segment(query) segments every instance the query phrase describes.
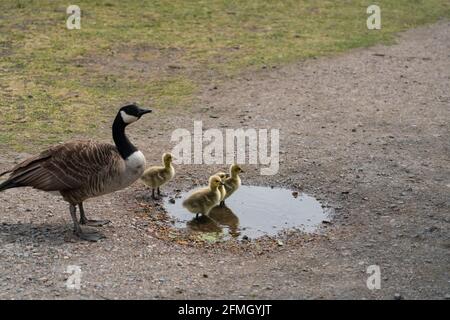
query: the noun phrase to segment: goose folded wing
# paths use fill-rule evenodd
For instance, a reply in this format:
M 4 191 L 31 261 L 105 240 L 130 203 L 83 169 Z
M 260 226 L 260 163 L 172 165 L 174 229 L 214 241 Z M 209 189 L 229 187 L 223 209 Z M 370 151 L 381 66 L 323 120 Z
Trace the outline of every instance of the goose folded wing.
M 51 148 L 43 152 L 39 155 L 26 160 L 11 170 L 11 174 L 8 180 L 12 181 L 21 186 L 30 186 L 34 188 L 46 191 L 57 191 L 73 189 L 81 187 L 94 176 L 100 174 L 111 167 L 111 163 L 117 160 L 118 153 L 114 146 L 106 144 L 101 144 L 90 142 L 72 142 Z

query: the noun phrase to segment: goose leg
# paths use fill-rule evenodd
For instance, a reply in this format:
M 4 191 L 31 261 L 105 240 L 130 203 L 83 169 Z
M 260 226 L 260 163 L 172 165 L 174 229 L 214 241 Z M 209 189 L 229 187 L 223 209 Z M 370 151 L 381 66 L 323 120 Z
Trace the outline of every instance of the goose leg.
M 80 212 L 80 224 L 84 225 L 95 226 L 102 226 L 107 224 L 111 222 L 110 220 L 91 220 L 87 219 L 86 214 L 85 216 L 84 208 L 82 203 L 78 204 Z
M 70 204 L 69 210 L 70 210 L 71 217 L 73 221 L 74 225 L 74 233 L 78 235 L 82 233 L 82 230 L 78 222 L 76 215 L 76 208 L 74 205 Z
M 76 214 L 76 209 L 75 205 L 70 204 L 70 212 L 74 225 L 74 232 L 80 239 L 95 242 L 105 237 L 101 234 L 97 233 L 89 233 L 83 232 L 83 231 L 78 222 Z

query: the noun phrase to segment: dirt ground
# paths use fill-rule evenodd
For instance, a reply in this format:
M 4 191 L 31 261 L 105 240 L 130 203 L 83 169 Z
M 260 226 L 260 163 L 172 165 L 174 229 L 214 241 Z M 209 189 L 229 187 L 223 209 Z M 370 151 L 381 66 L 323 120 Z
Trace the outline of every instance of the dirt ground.
M 52 195 L 28 189 L 8 190 L 0 194 L 0 299 L 82 298 L 109 299 L 222 298 L 229 299 L 392 299 L 396 296 L 407 299 L 450 299 L 449 257 L 450 185 L 450 22 L 441 23 L 409 31 L 399 36 L 398 44 L 358 50 L 337 56 L 306 61 L 278 68 L 269 67 L 216 86 L 213 80 L 200 93 L 198 107 L 188 110 L 156 111 L 128 130 L 130 137 L 144 152 L 149 164 L 158 163 L 162 152 L 171 150 L 170 134 L 175 128 L 183 127 L 193 131 L 193 120 L 203 120 L 204 128 L 281 128 L 280 171 L 277 176 L 260 176 L 258 167 L 247 165 L 243 184 L 286 186 L 318 197 L 335 211 L 332 223 L 324 226 L 318 235 L 291 234 L 283 238 L 284 246 L 278 246 L 274 240 L 221 244 L 200 244 L 187 241 L 179 242 L 160 234 L 159 210 L 157 204 L 145 201 L 147 192 L 139 181 L 128 189 L 86 202 L 85 207 L 89 217 L 110 219 L 113 223 L 101 229 L 107 238 L 97 243 L 79 242 L 71 234 L 71 222 L 67 204 Z M 220 166 L 211 167 L 179 165 L 175 179 L 164 190 L 171 195 L 176 189 L 187 190 L 203 181 Z M 66 289 L 66 268 L 70 265 L 81 266 L 81 290 Z M 366 285 L 368 265 L 379 265 L 381 269 L 381 290 L 369 290 Z M 27 155 L 5 151 L 0 157 L 0 170 L 6 169 Z

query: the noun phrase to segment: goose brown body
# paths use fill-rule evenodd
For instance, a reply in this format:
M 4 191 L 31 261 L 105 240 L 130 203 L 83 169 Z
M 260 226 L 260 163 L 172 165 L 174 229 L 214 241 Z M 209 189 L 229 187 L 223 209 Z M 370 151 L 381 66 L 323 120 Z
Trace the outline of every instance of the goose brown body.
M 115 146 L 104 143 L 97 143 L 93 141 L 74 141 L 51 148 L 19 164 L 12 169 L 8 181 L 18 187 L 31 187 L 45 191 L 59 191 L 65 200 L 72 204 L 77 204 L 89 198 L 99 196 L 120 189 L 126 185 L 129 180 L 122 177 L 126 169 L 126 163 L 121 157 Z M 139 172 L 135 172 L 138 177 Z

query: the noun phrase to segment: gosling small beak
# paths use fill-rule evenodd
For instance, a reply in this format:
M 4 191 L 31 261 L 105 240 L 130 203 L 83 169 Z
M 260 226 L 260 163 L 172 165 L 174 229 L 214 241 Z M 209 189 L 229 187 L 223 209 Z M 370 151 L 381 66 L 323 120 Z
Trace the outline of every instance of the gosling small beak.
M 241 169 L 240 171 L 241 173 L 245 173 L 245 171 Z
M 150 113 L 153 111 L 150 109 L 140 109 L 139 112 L 139 117 L 140 117 L 145 114 Z
M 222 186 L 226 184 L 225 183 L 221 181 L 219 184 Z

